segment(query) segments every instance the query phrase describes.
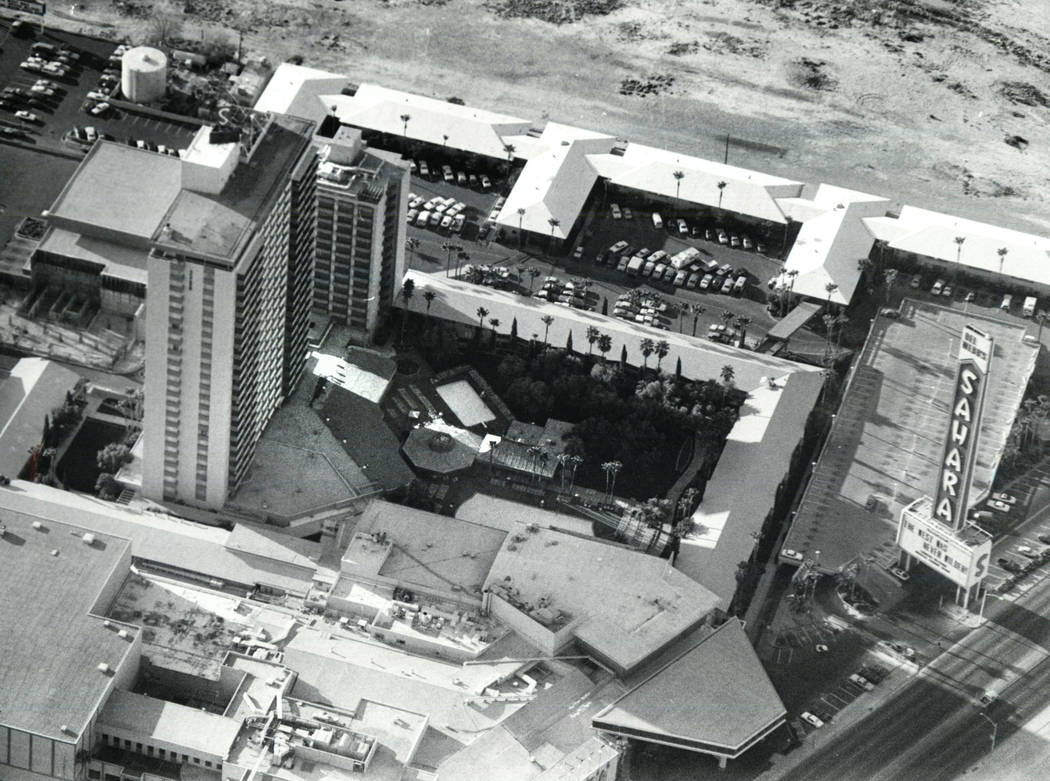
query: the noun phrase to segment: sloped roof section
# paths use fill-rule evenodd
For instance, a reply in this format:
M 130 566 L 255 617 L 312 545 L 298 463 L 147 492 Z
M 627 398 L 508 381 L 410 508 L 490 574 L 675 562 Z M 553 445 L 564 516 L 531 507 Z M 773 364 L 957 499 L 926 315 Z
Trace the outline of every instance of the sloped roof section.
M 692 648 L 628 692 L 592 720 L 596 729 L 673 745 L 685 749 L 736 757 L 783 722 L 786 710 L 746 636 L 741 623 L 734 617 Z
M 1000 274 L 1000 249 L 1008 250 L 1002 258 L 1001 274 L 1041 284 L 1050 284 L 1050 239 L 971 220 L 908 206 L 903 206 L 898 221 L 900 232 L 888 242 L 891 248 L 952 263 L 958 262 L 963 265 L 986 272 Z M 956 242 L 956 238 L 963 238 L 961 246 Z
M 338 93 L 351 82 L 347 76 L 285 62 L 279 65 L 255 105 L 255 110 L 261 112 L 270 112 L 300 117 L 319 122 L 330 110 L 320 98 L 321 95 Z
M 703 500 L 693 515 L 689 529 L 683 537 L 675 567 L 718 595 L 720 609 L 728 607 L 738 586 L 736 571 L 738 563 L 749 559 L 766 516 L 775 501 L 777 489 L 787 472 L 791 454 L 803 434 L 808 416 L 816 402 L 823 380 L 819 373 L 795 373 L 751 390 L 741 410 L 740 418 L 731 430 L 715 470 L 706 488 Z
M 588 158 L 591 154 L 608 152 L 615 142 L 614 138 L 567 126 L 551 123 L 545 129 L 539 140 L 547 146 L 543 151 L 534 153 L 523 168 L 497 220 L 499 224 L 532 232 L 550 234 L 559 239 L 565 238 L 571 230 L 598 178 L 598 174 Z M 550 220 L 554 220 L 558 223 L 552 226 Z
M 331 108 L 341 123 L 436 145 L 440 145 L 494 158 L 506 159 L 507 155 L 502 135 L 526 134 L 532 124 L 528 120 L 370 84 L 362 84 L 353 97 L 337 94 L 322 96 L 323 105 Z M 405 115 L 409 116 L 407 123 L 401 117 Z
M 776 202 L 776 198 L 796 196 L 802 191 L 802 183 L 767 174 L 630 142 L 621 155 L 592 156 L 591 161 L 601 175 L 607 177 L 614 184 L 677 199 L 682 202 L 704 205 L 776 223 L 786 223 L 787 219 Z M 680 178 L 674 177 L 677 170 L 684 175 Z
M 848 306 L 855 291 L 861 273 L 859 261 L 868 257 L 874 244 L 874 236 L 863 220 L 884 215 L 890 203 L 884 198 L 823 184 L 818 186 L 812 196 L 778 199 L 777 203 L 792 220 L 803 222 L 784 265 L 784 272 L 798 272 L 791 286 L 792 293 Z M 783 277 L 780 283 L 787 284 Z

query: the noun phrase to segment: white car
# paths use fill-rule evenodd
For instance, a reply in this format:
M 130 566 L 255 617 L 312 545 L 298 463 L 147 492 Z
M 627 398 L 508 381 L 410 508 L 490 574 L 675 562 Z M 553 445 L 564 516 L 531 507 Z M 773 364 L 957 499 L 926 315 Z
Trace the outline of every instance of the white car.
M 869 681 L 860 675 L 855 673 L 849 676 L 849 680 L 866 691 L 870 691 L 874 689 L 874 685 Z
M 35 86 L 41 86 L 53 88 L 57 89 L 58 84 L 51 80 L 42 78 L 35 81 Z
M 21 63 L 20 67 L 27 71 L 36 72 L 40 72 L 43 68 L 43 64 L 39 62 L 27 60 Z
M 688 225 L 684 219 L 679 218 L 676 221 L 677 228 L 680 235 L 688 235 Z
M 491 187 L 491 181 L 487 175 L 481 174 L 479 178 L 482 189 L 488 191 Z
M 431 216 L 431 212 L 425 210 L 420 212 L 417 218 L 415 223 L 417 227 L 426 227 Z
M 815 715 L 807 711 L 801 714 L 801 718 L 815 728 L 820 728 L 824 726 L 824 722 Z
M 423 196 L 416 196 L 412 197 L 408 205 L 409 209 L 418 209 L 425 202 Z
M 997 500 L 989 500 L 987 503 L 988 506 L 994 509 L 1004 513 L 1008 513 L 1011 509 L 1011 505 L 1001 501 Z
M 97 104 L 90 109 L 90 113 L 95 116 L 99 116 L 110 110 L 110 104 L 107 102 L 102 102 Z M 159 147 L 159 150 L 166 154 L 166 149 Z
M 39 121 L 39 117 L 35 113 L 24 110 L 19 110 L 15 112 L 15 117 L 24 121 L 35 123 Z
M 444 181 L 448 183 L 452 183 L 455 179 L 451 166 L 446 164 L 442 166 L 442 173 Z
M 461 231 L 465 223 L 465 215 L 461 214 L 458 214 L 454 216 L 451 226 L 451 232 L 457 233 Z
M 581 259 L 583 255 L 584 251 L 584 245 L 577 245 L 573 252 L 572 257 L 577 260 Z
M 902 568 L 898 566 L 893 566 L 889 568 L 889 572 L 894 576 L 903 582 L 910 579 L 910 575 L 907 571 Z
M 1011 505 L 1016 504 L 1017 500 L 1015 496 L 1002 492 L 992 493 L 991 498 L 994 500 L 1006 503 Z
M 419 213 L 418 209 L 412 209 L 408 211 L 406 219 L 406 223 L 410 225 L 414 223 Z
M 444 230 L 450 230 L 454 217 L 447 214 L 442 217 L 440 224 L 440 228 Z
M 803 554 L 792 549 L 785 548 L 781 550 L 781 555 L 786 558 L 798 561 L 803 561 Z M 710 329 L 715 329 L 718 327 L 713 325 L 708 328 Z M 723 325 L 721 329 L 725 329 Z
M 633 213 L 631 209 L 627 207 L 623 207 L 623 217 L 629 220 L 633 219 Z
M 38 84 L 31 86 L 30 91 L 38 95 L 50 97 L 55 95 L 55 90 L 50 87 Z
M 610 206 L 610 210 L 613 220 L 621 220 L 623 215 L 618 204 L 612 203 Z

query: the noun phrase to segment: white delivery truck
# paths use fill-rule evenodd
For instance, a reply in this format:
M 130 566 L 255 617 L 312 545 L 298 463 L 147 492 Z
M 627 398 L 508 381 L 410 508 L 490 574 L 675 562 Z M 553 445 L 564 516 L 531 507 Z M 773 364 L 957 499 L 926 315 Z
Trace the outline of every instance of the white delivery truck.
M 698 249 L 691 247 L 677 253 L 671 257 L 670 263 L 677 269 L 680 270 L 689 266 L 702 256 Z
M 1033 296 L 1030 296 L 1025 299 L 1023 307 L 1023 315 L 1026 317 L 1033 317 L 1035 313 L 1037 304 L 1037 298 Z
M 636 256 L 631 258 L 626 269 L 628 276 L 638 276 L 639 273 L 645 262 L 645 259 L 641 257 Z

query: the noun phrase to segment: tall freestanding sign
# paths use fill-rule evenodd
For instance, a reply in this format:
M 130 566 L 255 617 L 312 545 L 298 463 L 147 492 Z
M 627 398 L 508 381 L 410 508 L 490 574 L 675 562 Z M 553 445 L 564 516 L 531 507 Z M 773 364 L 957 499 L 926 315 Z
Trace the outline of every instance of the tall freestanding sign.
M 959 363 L 947 435 L 939 472 L 933 508 L 934 518 L 954 530 L 960 529 L 965 522 L 969 506 L 968 498 L 972 480 L 978 432 L 983 406 L 985 387 L 993 345 L 992 337 L 967 324 L 964 328 L 959 354 Z

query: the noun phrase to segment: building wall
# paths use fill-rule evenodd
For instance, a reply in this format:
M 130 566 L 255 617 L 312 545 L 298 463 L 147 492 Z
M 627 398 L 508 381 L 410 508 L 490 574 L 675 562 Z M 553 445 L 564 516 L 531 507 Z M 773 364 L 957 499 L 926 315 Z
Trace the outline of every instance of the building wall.
M 490 593 L 489 607 L 493 615 L 527 640 L 545 655 L 553 656 L 558 649 L 555 634 L 548 629 L 517 609 L 507 601 L 498 595 Z
M 26 778 L 36 774 L 41 778 L 75 779 L 74 758 L 74 744 L 70 741 L 59 741 L 0 725 L 0 778 L 6 779 L 16 774 L 2 768 L 13 768 L 27 771 Z
M 226 501 L 231 418 L 232 378 L 237 282 L 234 272 L 194 260 L 154 254 L 149 259 L 148 305 L 146 315 L 146 356 L 143 474 L 143 491 L 146 497 L 220 508 Z
M 212 753 L 190 750 L 183 746 L 157 739 L 149 734 L 147 725 L 143 725 L 143 730 L 131 730 L 107 725 L 102 728 L 101 739 L 102 744 L 145 756 L 182 764 L 187 764 L 221 771 L 223 757 Z
M 302 376 L 306 362 L 313 279 L 314 258 L 316 249 L 316 213 L 317 207 L 316 184 L 317 156 L 312 150 L 302 157 L 292 174 L 290 211 L 287 301 L 287 314 L 283 376 L 283 393 L 286 398 L 291 395 Z

